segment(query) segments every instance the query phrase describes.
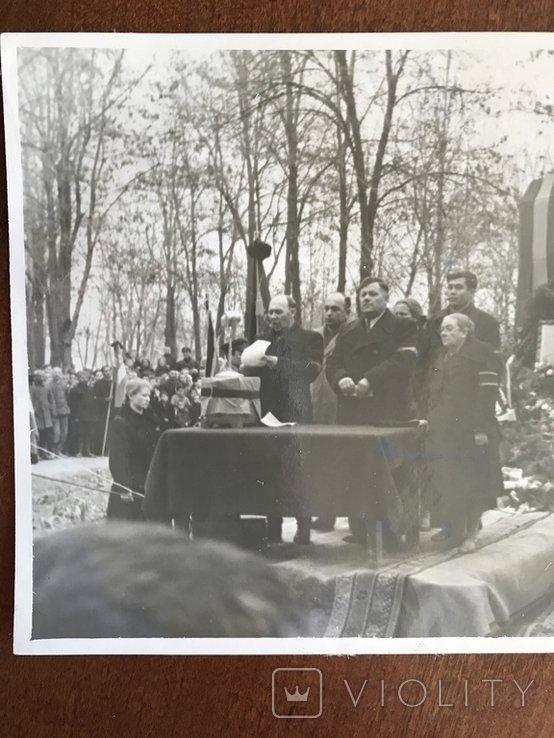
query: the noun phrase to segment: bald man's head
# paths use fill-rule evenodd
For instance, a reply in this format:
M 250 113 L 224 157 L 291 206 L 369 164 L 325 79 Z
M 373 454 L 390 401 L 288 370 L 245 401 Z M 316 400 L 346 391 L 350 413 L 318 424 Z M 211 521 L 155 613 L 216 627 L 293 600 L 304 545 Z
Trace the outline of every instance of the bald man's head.
M 267 319 L 270 326 L 274 331 L 280 333 L 293 325 L 296 312 L 296 305 L 294 301 L 290 296 L 282 294 L 274 297 L 270 302 L 267 314 Z
M 324 304 L 325 320 L 325 324 L 328 329 L 334 332 L 338 331 L 340 327 L 348 318 L 350 302 L 341 292 L 336 292 L 330 294 L 326 299 Z

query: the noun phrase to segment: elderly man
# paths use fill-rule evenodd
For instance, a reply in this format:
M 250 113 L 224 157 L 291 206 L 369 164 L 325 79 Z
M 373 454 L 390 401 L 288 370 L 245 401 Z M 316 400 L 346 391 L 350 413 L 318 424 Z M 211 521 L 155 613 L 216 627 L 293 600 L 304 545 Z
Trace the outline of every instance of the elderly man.
M 338 333 L 343 324 L 350 319 L 350 298 L 339 292 L 329 294 L 324 303 L 324 325 L 316 331 L 323 336 L 324 348 L 323 370 L 311 385 L 311 393 L 313 409 L 313 422 L 317 424 L 335 424 L 337 415 L 337 397 L 326 377 L 325 372 L 326 360 L 333 350 Z M 331 517 L 319 517 L 311 524 L 313 529 L 321 531 L 332 531 L 335 524 L 335 519 Z
M 310 423 L 313 417 L 310 386 L 321 371 L 323 360 L 323 341 L 321 335 L 314 331 L 302 329 L 295 321 L 296 305 L 293 299 L 286 295 L 279 295 L 271 300 L 267 314 L 270 333 L 261 337 L 271 342 L 264 357 L 265 364 L 259 373 L 261 378 L 260 396 L 263 416 L 268 412 L 272 413 L 282 422 Z
M 409 380 L 416 363 L 417 353 L 416 345 L 417 331 L 415 323 L 396 317 L 387 307 L 389 289 L 387 284 L 381 279 L 369 277 L 362 281 L 357 294 L 358 307 L 361 317 L 342 326 L 337 335 L 334 348 L 326 362 L 326 377 L 338 397 L 337 423 L 359 425 L 390 425 L 408 420 L 410 408 Z M 345 540 L 366 545 L 367 540 L 365 521 L 350 519 L 350 524 L 353 535 Z
M 270 333 L 262 337 L 271 342 L 263 358 L 264 366 L 256 372 L 261 378 L 260 396 L 262 415 L 270 412 L 282 422 L 312 423 L 312 405 L 310 391 L 310 385 L 321 371 L 323 360 L 323 340 L 321 334 L 314 331 L 302 329 L 295 321 L 296 305 L 293 299 L 286 295 L 278 295 L 271 300 L 267 314 Z M 310 517 L 297 518 L 297 532 L 293 541 L 300 544 L 308 544 L 310 540 Z M 272 542 L 281 542 L 282 518 L 268 518 L 268 539 Z

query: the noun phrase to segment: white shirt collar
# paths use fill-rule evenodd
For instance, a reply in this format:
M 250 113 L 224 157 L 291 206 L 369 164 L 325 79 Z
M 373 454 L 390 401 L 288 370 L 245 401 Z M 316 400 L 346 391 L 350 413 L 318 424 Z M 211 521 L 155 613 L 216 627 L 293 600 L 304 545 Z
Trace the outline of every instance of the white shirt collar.
M 386 311 L 386 307 L 381 314 L 374 318 L 369 321 L 369 330 L 373 328 L 375 324 L 379 321 Z

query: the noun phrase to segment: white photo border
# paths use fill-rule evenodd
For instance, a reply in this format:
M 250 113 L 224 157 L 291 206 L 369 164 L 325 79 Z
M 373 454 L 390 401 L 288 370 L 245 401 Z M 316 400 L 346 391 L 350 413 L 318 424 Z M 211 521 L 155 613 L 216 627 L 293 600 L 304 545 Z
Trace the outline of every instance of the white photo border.
M 402 49 L 425 50 L 483 50 L 500 52 L 507 47 L 531 51 L 542 49 L 554 50 L 554 33 L 537 32 L 479 33 L 456 32 L 452 33 L 310 34 L 151 34 L 99 33 L 10 33 L 1 35 L 1 61 L 4 105 L 8 196 L 15 463 L 15 514 L 16 536 L 14 626 L 14 653 L 20 655 L 87 655 L 91 654 L 178 655 L 316 655 L 511 653 L 554 653 L 554 638 L 501 637 L 377 638 L 189 639 L 184 638 L 60 639 L 38 640 L 31 638 L 32 612 L 32 505 L 29 408 L 27 377 L 28 373 L 25 290 L 25 274 L 21 150 L 19 132 L 17 52 L 20 47 L 51 48 L 55 47 L 138 49 L 151 48 L 199 50 L 251 50 L 306 49 L 319 50 L 352 49 L 369 50 Z

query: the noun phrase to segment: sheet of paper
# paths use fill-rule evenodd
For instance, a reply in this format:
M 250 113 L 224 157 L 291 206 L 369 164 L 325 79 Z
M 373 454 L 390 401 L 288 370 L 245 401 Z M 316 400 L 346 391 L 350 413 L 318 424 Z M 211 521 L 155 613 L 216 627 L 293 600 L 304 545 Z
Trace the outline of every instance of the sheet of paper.
M 276 427 L 293 426 L 297 424 L 294 422 L 282 422 L 277 419 L 271 412 L 268 412 L 262 419 L 261 417 L 261 422 L 265 425 L 269 427 Z
M 253 368 L 263 366 L 262 359 L 271 342 L 263 340 L 258 340 L 246 348 L 244 350 L 241 357 L 241 363 L 243 366 Z

